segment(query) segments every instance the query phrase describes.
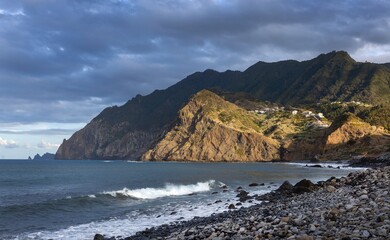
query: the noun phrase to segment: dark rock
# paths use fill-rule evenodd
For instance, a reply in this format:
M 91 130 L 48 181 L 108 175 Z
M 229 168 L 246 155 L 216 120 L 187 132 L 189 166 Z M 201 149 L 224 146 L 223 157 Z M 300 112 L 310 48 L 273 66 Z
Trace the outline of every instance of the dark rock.
M 248 187 L 255 187 L 260 185 L 257 183 L 252 183 L 248 185 L 250 186 Z
M 34 161 L 41 160 L 54 160 L 55 158 L 55 154 L 51 153 L 46 153 L 42 155 L 42 156 L 38 154 L 35 155 L 33 159 L 30 157 L 27 159 L 32 160 L 36 160 Z
M 239 192 L 240 193 L 235 196 L 240 198 L 243 197 L 248 196 L 249 192 L 245 191 L 246 190 L 242 190 Z
M 248 195 L 250 193 L 243 190 L 242 190 L 239 192 L 240 193 L 235 196 L 238 197 L 240 202 L 244 202 L 248 200 L 254 198 Z
M 236 209 L 235 205 L 234 204 L 230 204 L 228 207 L 228 209 Z
M 221 189 L 227 189 L 227 187 L 228 186 L 225 185 L 221 186 Z
M 308 167 L 318 168 L 322 168 L 322 166 L 318 164 L 314 165 L 308 165 Z
M 104 240 L 105 239 L 103 235 L 99 234 L 95 234 L 94 239 L 95 240 Z
M 218 192 L 212 192 L 212 194 L 218 194 Z
M 217 204 L 215 203 L 221 203 L 223 201 L 220 200 L 218 200 L 213 203 Z
M 293 185 L 288 181 L 284 181 L 282 185 L 275 191 L 280 192 L 289 192 L 293 189 Z
M 315 190 L 316 189 L 316 185 L 309 180 L 305 179 L 303 179 L 294 186 L 292 190 L 294 193 L 298 193 L 311 192 Z
M 175 211 L 173 212 L 171 212 L 170 215 L 174 215 L 178 213 Z

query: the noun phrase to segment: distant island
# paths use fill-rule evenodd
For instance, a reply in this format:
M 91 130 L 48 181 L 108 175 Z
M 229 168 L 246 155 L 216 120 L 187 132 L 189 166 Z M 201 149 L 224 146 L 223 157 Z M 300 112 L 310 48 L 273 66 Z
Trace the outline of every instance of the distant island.
M 28 157 L 28 160 L 55 160 L 55 154 L 51 153 L 46 153 L 41 156 L 40 154 L 37 154 L 33 157 L 35 158 L 31 158 L 31 156 Z
M 244 71 L 231 71 L 219 72 L 212 70 L 194 73 L 172 86 L 164 90 L 157 90 L 146 96 L 138 95 L 122 106 L 114 106 L 105 109 L 88 124 L 62 143 L 55 155 L 55 159 L 125 159 L 151 161 L 212 161 L 329 160 L 348 159 L 364 156 L 376 156 L 390 151 L 390 64 L 360 63 L 352 59 L 348 53 L 343 51 L 334 51 L 306 61 L 289 60 L 271 63 L 259 62 Z

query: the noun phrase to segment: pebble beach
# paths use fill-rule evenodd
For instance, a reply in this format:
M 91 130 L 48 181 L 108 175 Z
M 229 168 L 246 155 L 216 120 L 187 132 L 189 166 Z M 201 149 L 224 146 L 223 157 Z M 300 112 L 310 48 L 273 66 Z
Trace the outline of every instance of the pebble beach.
M 389 239 L 390 233 L 390 167 L 382 167 L 380 168 L 354 172 L 345 177 L 337 178 L 331 178 L 324 182 L 312 183 L 307 180 L 303 180 L 294 186 L 286 182 L 277 190 L 265 195 L 256 196 L 242 190 L 236 195 L 243 201 L 253 199 L 262 200 L 262 203 L 246 208 L 234 209 L 236 206 L 228 206 L 232 210 L 202 218 L 195 218 L 191 220 L 152 228 L 139 232 L 132 236 L 120 239 L 130 240 L 153 239 L 213 239 L 217 240 L 228 239 L 298 239 L 302 240 L 319 239 Z M 95 240 L 106 239 L 103 235 L 96 234 Z

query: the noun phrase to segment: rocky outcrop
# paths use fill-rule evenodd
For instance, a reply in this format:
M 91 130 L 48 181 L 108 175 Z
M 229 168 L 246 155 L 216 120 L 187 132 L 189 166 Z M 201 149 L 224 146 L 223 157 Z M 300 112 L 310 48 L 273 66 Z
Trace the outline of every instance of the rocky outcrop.
M 56 154 L 56 159 L 136 159 L 149 148 L 151 143 L 161 134 L 160 130 L 138 131 L 128 131 L 127 123 L 120 123 L 111 126 L 102 120 L 96 120 L 98 121 L 93 121 L 83 129 L 75 133 L 69 141 L 64 140 Z
M 349 159 L 354 156 L 359 155 L 377 155 L 384 152 L 389 151 L 390 145 L 390 136 L 383 127 L 372 126 L 352 114 L 347 113 L 334 120 L 331 126 L 326 131 L 323 140 L 323 156 L 329 159 Z
M 315 136 L 314 133 L 307 134 L 304 138 L 296 140 L 289 140 L 284 142 L 282 146 L 282 160 L 326 160 L 349 159 L 353 158 L 355 156 L 373 155 L 374 156 L 390 150 L 390 136 L 384 128 L 379 126 L 373 126 L 365 122 L 361 119 L 349 113 L 345 113 L 334 120 L 330 127 L 317 131 Z
M 180 110 L 177 122 L 171 130 L 149 150 L 142 157 L 143 160 L 163 160 L 186 161 L 269 161 L 273 159 L 279 159 L 279 149 L 278 142 L 265 136 L 258 131 L 258 127 L 249 113 L 233 104 L 229 103 L 210 91 L 204 90 L 195 95 L 184 108 Z
M 31 158 L 29 155 L 28 160 L 54 160 L 55 158 L 55 154 L 51 153 L 45 153 L 41 156 L 40 154 L 37 154 L 33 157 L 35 158 Z

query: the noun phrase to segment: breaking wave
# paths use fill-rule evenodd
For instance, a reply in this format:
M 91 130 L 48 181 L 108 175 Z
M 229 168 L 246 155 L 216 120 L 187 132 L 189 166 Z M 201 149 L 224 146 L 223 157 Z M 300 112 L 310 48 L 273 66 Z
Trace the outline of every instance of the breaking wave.
M 205 192 L 211 190 L 216 184 L 216 180 L 211 180 L 204 182 L 199 182 L 195 184 L 187 185 L 181 185 L 167 184 L 162 188 L 147 188 L 133 189 L 133 190 L 126 188 L 121 189 L 123 190 L 113 191 L 106 191 L 102 193 L 114 197 L 127 197 L 139 199 L 153 199 L 171 196 L 178 196 L 192 194 L 200 192 Z

